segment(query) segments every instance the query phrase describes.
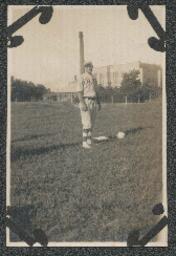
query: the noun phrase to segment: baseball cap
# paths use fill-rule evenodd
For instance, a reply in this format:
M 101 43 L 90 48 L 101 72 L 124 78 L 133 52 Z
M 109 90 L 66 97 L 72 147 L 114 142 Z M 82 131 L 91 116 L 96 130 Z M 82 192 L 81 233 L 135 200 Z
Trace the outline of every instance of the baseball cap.
M 84 67 L 88 67 L 89 66 L 93 67 L 93 66 L 92 62 L 88 61 L 90 62 L 85 62 Z

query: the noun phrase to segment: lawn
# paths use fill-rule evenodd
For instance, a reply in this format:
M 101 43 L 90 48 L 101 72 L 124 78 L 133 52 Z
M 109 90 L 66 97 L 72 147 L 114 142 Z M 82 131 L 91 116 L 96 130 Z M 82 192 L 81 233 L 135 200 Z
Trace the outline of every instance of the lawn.
M 144 104 L 111 104 L 103 105 L 102 111 L 98 113 L 94 132 L 94 136 L 103 135 L 113 136 L 119 131 L 126 131 L 126 136 L 123 140 L 112 139 L 107 142 L 95 144 L 91 150 L 81 149 L 81 123 L 79 109 L 66 103 L 49 104 L 43 103 L 12 103 L 12 118 L 11 129 L 12 133 L 11 144 L 11 205 L 14 206 L 16 217 L 20 219 L 21 225 L 29 230 L 40 228 L 45 231 L 50 241 L 126 241 L 130 230 L 139 229 L 143 235 L 157 220 L 152 213 L 152 209 L 155 204 L 161 202 L 162 184 L 162 123 L 161 102 L 157 101 Z M 16 239 L 13 235 L 11 239 Z

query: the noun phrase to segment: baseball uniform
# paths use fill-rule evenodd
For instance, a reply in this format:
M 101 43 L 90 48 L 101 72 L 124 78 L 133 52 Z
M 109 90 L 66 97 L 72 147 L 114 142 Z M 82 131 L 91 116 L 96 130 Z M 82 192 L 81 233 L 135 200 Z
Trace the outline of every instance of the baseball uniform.
M 83 94 L 84 101 L 87 107 L 87 111 L 80 110 L 83 129 L 83 141 L 87 140 L 88 143 L 91 144 L 91 135 L 95 120 L 97 109 L 96 89 L 97 82 L 95 77 L 91 74 L 86 72 L 85 73 L 81 75 L 81 77 L 79 85 L 79 89 Z

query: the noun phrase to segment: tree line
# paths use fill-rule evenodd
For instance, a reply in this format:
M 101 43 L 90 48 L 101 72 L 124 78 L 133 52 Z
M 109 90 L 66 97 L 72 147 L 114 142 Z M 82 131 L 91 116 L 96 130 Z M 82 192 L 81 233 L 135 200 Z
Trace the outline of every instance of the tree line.
M 144 102 L 155 98 L 161 95 L 162 89 L 154 85 L 148 84 L 142 84 L 139 78 L 139 71 L 133 69 L 131 72 L 125 73 L 121 82 L 121 87 L 113 87 L 109 86 L 105 87 L 100 84 L 97 87 L 98 94 L 102 102 Z M 20 79 L 14 79 L 13 76 L 11 82 L 12 90 L 11 97 L 12 101 L 36 101 L 43 100 L 44 95 L 51 92 L 48 88 L 41 84 L 35 84 L 28 81 L 24 81 Z M 78 97 L 74 95 L 73 102 L 78 104 Z M 57 99 L 57 95 L 53 100 L 56 101 Z
M 36 101 L 41 100 L 43 99 L 43 95 L 50 92 L 50 89 L 47 89 L 44 85 L 40 84 L 35 84 L 31 82 L 22 80 L 20 79 L 14 79 L 12 76 L 11 83 L 11 89 L 12 87 L 11 94 L 11 100 L 14 101 Z

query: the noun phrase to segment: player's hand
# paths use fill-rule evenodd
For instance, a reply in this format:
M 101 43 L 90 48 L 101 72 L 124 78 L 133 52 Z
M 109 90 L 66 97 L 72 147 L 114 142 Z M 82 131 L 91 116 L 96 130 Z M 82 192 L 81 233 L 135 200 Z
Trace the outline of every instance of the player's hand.
M 81 111 L 87 111 L 87 107 L 85 103 L 81 103 L 80 107 L 81 109 Z

